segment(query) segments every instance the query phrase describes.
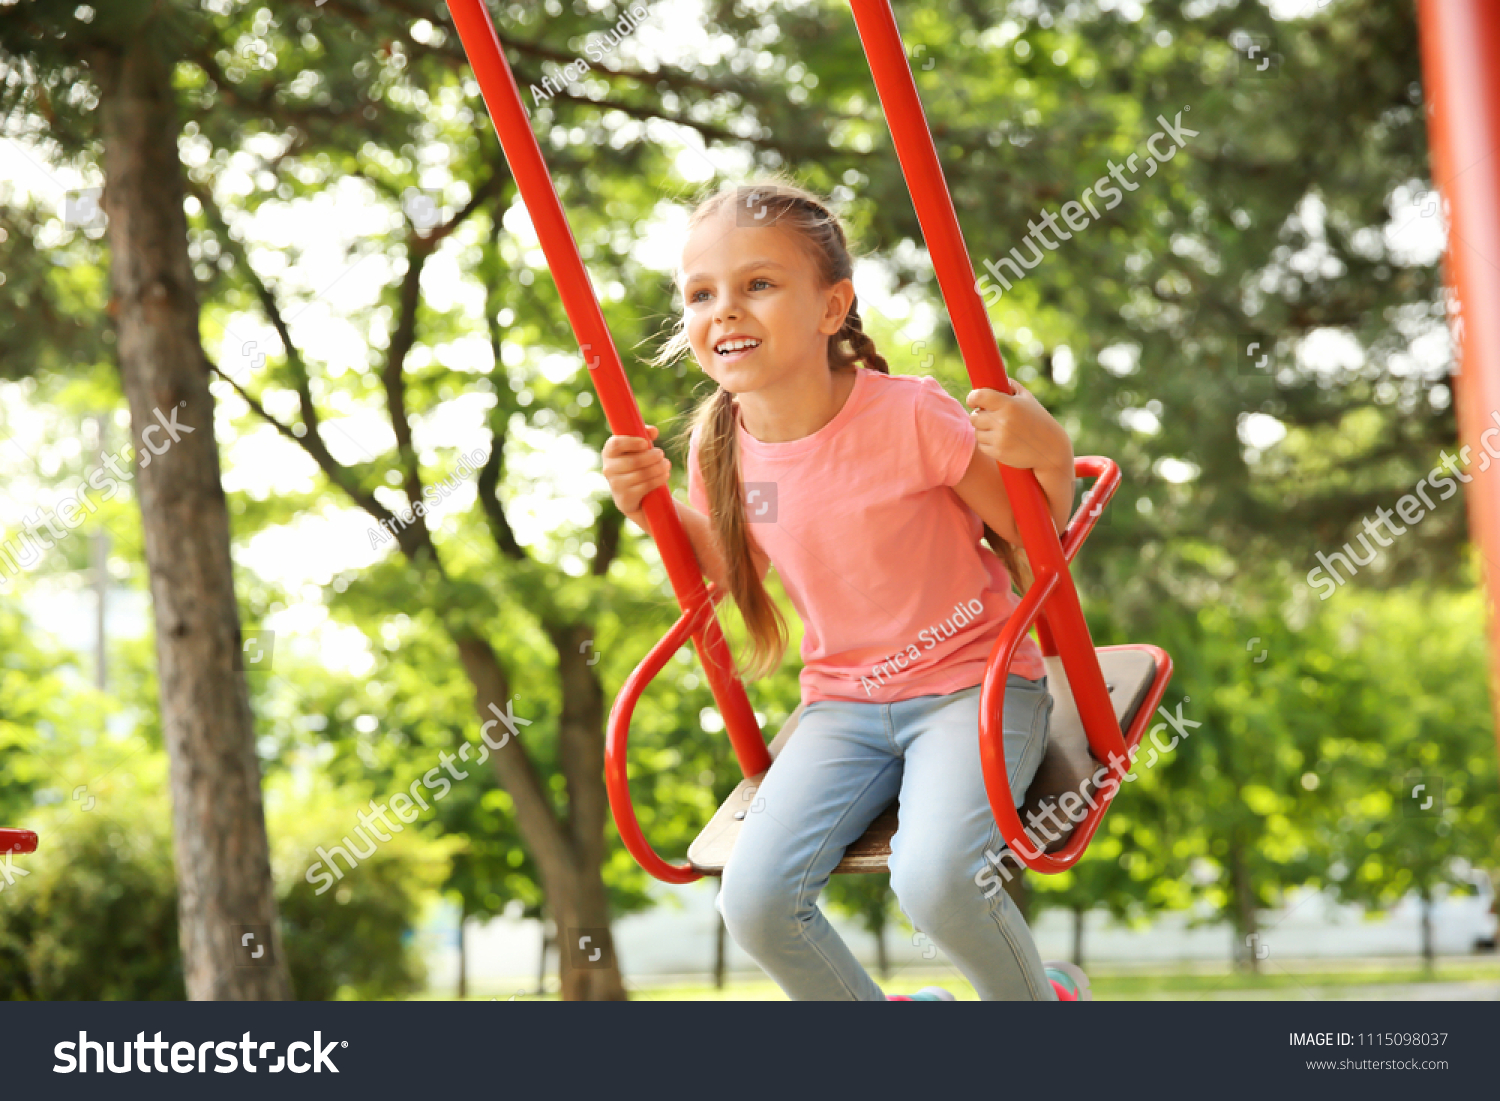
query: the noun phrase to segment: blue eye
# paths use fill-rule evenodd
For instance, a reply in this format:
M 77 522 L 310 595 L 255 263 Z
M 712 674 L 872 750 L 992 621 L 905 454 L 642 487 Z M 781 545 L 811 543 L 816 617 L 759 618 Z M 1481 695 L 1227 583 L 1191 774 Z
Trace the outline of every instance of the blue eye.
M 762 283 L 768 288 L 775 286 L 770 280 L 764 277 L 757 277 L 749 283 L 749 289 L 754 290 Z M 705 289 L 699 289 L 689 294 L 688 299 L 689 304 L 698 302 L 702 300 L 701 296 L 711 293 Z

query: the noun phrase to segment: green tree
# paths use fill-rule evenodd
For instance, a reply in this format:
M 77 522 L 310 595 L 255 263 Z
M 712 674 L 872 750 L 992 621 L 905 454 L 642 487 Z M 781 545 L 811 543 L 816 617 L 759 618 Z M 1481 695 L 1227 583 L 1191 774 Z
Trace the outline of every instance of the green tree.
M 31 1000 L 102 999 L 182 999 L 186 994 L 178 933 L 165 754 L 154 722 L 125 736 L 94 740 L 86 727 L 55 729 L 50 744 L 30 757 L 44 783 L 31 792 L 35 804 L 26 821 L 42 835 L 38 852 L 10 860 L 0 893 L 0 997 Z M 304 875 L 314 847 L 349 829 L 347 803 L 356 795 L 314 769 L 302 769 L 300 778 L 284 772 L 268 780 L 268 808 L 273 827 L 278 905 L 284 921 L 284 962 L 301 999 L 400 996 L 420 987 L 425 975 L 409 936 L 446 871 L 453 842 L 408 835 L 383 847 L 324 899 Z
M 172 767 L 174 845 L 187 990 L 194 999 L 281 999 L 290 994 L 285 967 L 238 968 L 233 928 L 239 923 L 263 925 L 279 936 L 249 702 L 243 679 L 234 672 L 240 638 L 217 448 L 183 204 L 185 175 L 177 150 L 181 111 L 172 84 L 180 44 L 209 28 L 197 7 L 134 2 L 94 7 L 45 1 L 0 9 L 0 64 L 10 75 L 0 86 L 0 118 L 19 116 L 26 137 L 44 130 L 70 160 L 94 164 L 107 184 L 98 200 L 108 217 L 108 281 L 52 279 L 33 264 L 26 269 L 38 294 L 41 317 L 70 291 L 92 290 L 96 310 L 101 291 L 108 286 L 121 388 L 131 411 L 146 558 L 158 631 L 162 722 Z M 67 326 L 63 345 L 97 352 L 98 321 Z M 59 514 L 70 529 L 77 526 L 85 504 L 78 500 Z M 64 539 L 49 515 L 46 529 Z
M 1373 596 L 1348 592 L 1330 612 L 1335 641 L 1334 659 L 1365 673 L 1338 702 L 1341 724 L 1324 741 L 1318 773 L 1330 780 L 1339 812 L 1323 826 L 1331 859 L 1325 881 L 1341 898 L 1381 909 L 1414 892 L 1422 908 L 1421 956 L 1430 968 L 1435 954 L 1430 909 L 1441 888 L 1473 889 L 1466 868 L 1500 868 L 1500 801 L 1493 758 L 1494 738 L 1487 686 L 1488 655 L 1484 637 L 1484 603 L 1478 591 L 1459 595 L 1434 592 L 1424 586 Z

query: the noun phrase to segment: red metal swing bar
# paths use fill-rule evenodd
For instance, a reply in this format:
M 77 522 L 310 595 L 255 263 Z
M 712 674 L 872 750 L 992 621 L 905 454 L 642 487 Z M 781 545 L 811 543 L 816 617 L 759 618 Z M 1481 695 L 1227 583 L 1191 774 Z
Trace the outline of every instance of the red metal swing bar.
M 1500 354 L 1500 273 L 1494 258 L 1500 255 L 1500 66 L 1500 8 L 1489 0 L 1419 0 L 1417 8 L 1433 182 L 1446 201 L 1450 220 L 1444 259 L 1445 280 L 1459 307 L 1450 318 L 1454 360 L 1452 383 L 1460 442 L 1479 452 L 1494 425 L 1500 420 Z M 1492 708 L 1499 723 L 1500 713 L 1500 595 L 1500 488 L 1492 474 L 1488 480 L 1476 476 L 1465 489 L 1471 539 L 1482 551 L 1485 586 L 1491 601 L 1489 620 Z
M 1171 675 L 1168 655 L 1151 646 L 1157 673 L 1127 732 L 1120 729 L 1067 565 L 1120 481 L 1118 467 L 1108 459 L 1086 458 L 1077 461 L 1078 474 L 1098 478 L 1060 540 L 1035 473 L 1000 466 L 1035 580 L 992 648 L 981 694 L 980 743 L 987 793 L 1001 833 L 1019 860 L 1038 871 L 1059 872 L 1075 863 L 1099 824 L 1117 786 L 1097 801 L 1061 850 L 1051 854 L 1027 844 L 1005 772 L 1002 723 L 1005 680 L 1012 655 L 1034 622 L 1044 653 L 1061 657 L 1094 756 L 1121 778 Z M 482 0 L 449 0 L 450 11 L 549 264 L 613 434 L 645 437 L 645 427 L 521 101 L 521 94 Z M 741 769 L 747 778 L 770 767 L 769 754 L 742 685 L 735 676 L 712 607 L 714 595 L 704 580 L 667 488 L 650 493 L 642 503 L 683 615 L 623 684 L 610 713 L 606 751 L 606 785 L 621 841 L 645 870 L 665 882 L 684 883 L 702 877 L 690 864 L 669 864 L 650 847 L 636 820 L 629 792 L 626 756 L 629 721 L 640 693 L 687 637 L 693 637 Z M 971 381 L 977 387 L 1013 392 L 984 309 L 890 5 L 882 0 L 850 0 L 853 12 Z
M 37 834 L 30 830 L 6 828 L 0 828 L 0 854 L 11 853 L 31 853 L 36 851 L 38 840 Z
M 1043 652 L 1060 655 L 1094 758 L 1111 762 L 1118 778 L 1128 771 L 1128 746 L 1137 743 L 1171 676 L 1170 658 L 1157 650 L 1157 673 L 1127 737 L 1117 721 L 1067 563 L 1092 526 L 1093 516 L 1080 526 L 1077 515 L 1068 527 L 1072 552 L 1065 554 L 1035 472 L 999 466 L 1035 580 L 992 648 L 981 692 L 980 744 L 987 791 L 998 826 L 1012 852 L 1028 866 L 1042 872 L 1059 872 L 1077 862 L 1109 804 L 1106 796 L 1056 854 L 1026 852 L 1025 833 L 1015 807 L 1005 767 L 1002 723 L 1004 688 L 1012 656 L 1026 631 L 1036 622 Z M 851 7 L 966 368 L 975 387 L 1013 392 L 982 301 L 951 199 L 890 4 L 884 0 L 851 0 Z M 1101 508 L 1118 484 L 1118 468 L 1111 462 L 1113 478 L 1101 478 L 1087 498 L 1092 509 Z
M 552 273 L 612 433 L 645 438 L 645 426 L 521 100 L 521 94 L 483 0 L 450 0 L 449 8 Z M 625 733 L 618 727 L 622 714 L 627 721 L 639 693 L 681 643 L 691 634 L 741 769 L 748 777 L 769 767 L 771 759 L 743 686 L 734 674 L 728 650 L 716 617 L 710 614 L 710 593 L 669 491 L 664 486 L 647 495 L 642 504 L 683 616 L 623 686 L 611 711 L 606 756 L 606 781 L 611 806 L 623 843 L 647 872 L 667 882 L 686 883 L 701 877 L 688 865 L 670 865 L 652 850 L 638 827 L 630 801 L 624 757 Z M 677 642 L 666 650 L 668 638 Z

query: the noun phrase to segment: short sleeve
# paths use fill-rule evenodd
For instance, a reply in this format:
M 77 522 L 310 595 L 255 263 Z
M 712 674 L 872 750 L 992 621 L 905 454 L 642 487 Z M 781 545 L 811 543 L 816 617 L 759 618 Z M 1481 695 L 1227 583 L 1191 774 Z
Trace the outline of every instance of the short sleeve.
M 699 438 L 701 430 L 701 424 L 691 434 L 687 463 L 688 469 L 688 494 L 689 502 L 696 511 L 705 516 L 709 515 L 709 504 L 706 490 L 699 467 Z
M 914 412 L 917 452 L 924 481 L 927 485 L 954 485 L 964 477 L 975 449 L 976 432 L 964 407 L 945 390 L 935 377 L 923 376 L 920 380 Z

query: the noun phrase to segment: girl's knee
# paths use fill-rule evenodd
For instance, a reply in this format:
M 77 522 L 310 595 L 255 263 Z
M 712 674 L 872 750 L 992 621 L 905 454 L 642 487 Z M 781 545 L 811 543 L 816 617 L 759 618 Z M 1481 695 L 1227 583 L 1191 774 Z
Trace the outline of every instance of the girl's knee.
M 964 920 L 966 915 L 988 905 L 982 890 L 974 881 L 967 863 L 953 859 L 951 854 L 944 856 L 891 863 L 891 887 L 908 919 L 920 930 L 931 932 L 954 920 Z
M 796 891 L 788 885 L 766 878 L 734 874 L 726 867 L 719 895 L 718 906 L 727 930 L 738 945 L 753 954 L 757 946 L 779 942 L 794 934 L 798 919 Z

